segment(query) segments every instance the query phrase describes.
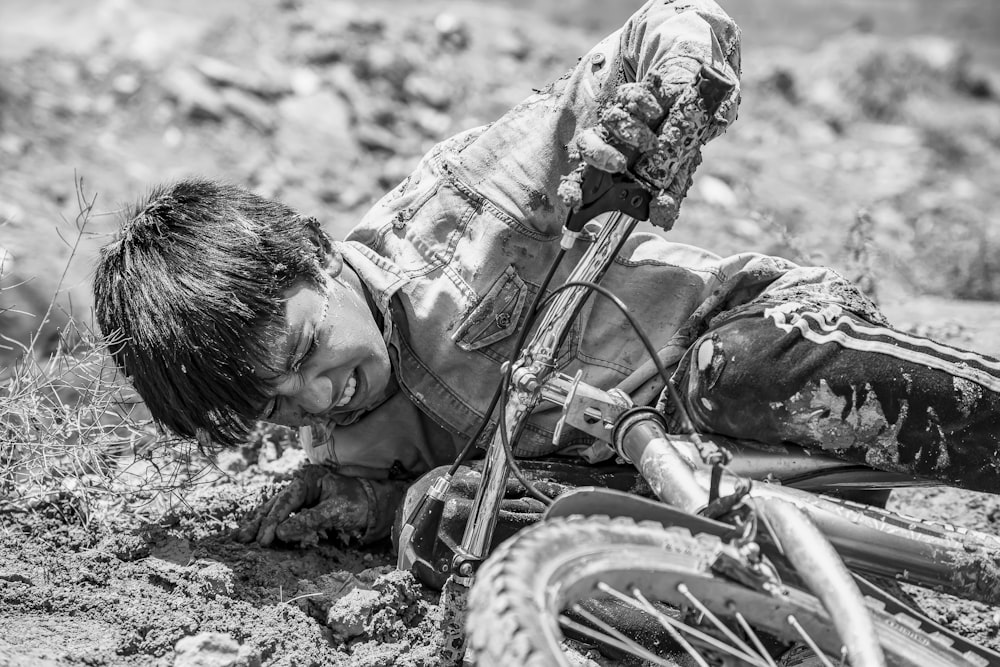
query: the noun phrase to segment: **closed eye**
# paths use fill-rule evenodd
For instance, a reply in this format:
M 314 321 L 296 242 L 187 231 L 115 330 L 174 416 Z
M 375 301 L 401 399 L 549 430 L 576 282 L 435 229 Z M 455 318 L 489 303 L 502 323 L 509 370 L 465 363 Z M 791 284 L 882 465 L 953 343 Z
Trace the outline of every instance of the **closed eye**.
M 318 347 L 318 337 L 315 330 L 311 337 L 309 346 L 303 355 L 294 362 L 290 369 L 292 373 L 298 373 L 301 369 L 302 365 L 307 362 Z
M 273 418 L 278 406 L 278 397 L 276 396 L 270 398 L 261 410 L 258 417 L 260 420 L 267 421 Z

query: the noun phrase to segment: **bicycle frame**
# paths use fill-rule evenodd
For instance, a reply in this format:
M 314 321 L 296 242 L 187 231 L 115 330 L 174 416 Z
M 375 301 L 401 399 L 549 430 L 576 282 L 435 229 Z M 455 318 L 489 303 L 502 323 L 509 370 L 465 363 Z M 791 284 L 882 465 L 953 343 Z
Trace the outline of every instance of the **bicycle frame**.
M 833 486 L 875 489 L 926 483 L 895 474 L 876 471 L 828 457 L 780 448 L 761 451 L 720 438 L 714 444 L 739 451 L 731 468 L 720 474 L 704 461 L 705 446 L 649 426 L 651 409 L 635 411 L 628 396 L 620 391 L 605 392 L 555 371 L 553 361 L 561 336 L 586 293 L 584 288 L 573 288 L 557 296 L 511 374 L 509 401 L 491 441 L 462 543 L 455 548 L 451 578 L 457 586 L 471 587 L 476 567 L 488 554 L 509 470 L 500 429 L 515 427 L 509 438 L 516 439 L 516 428 L 542 400 L 563 406 L 561 425 L 570 425 L 613 445 L 621 457 L 633 463 L 664 503 L 652 516 L 665 523 L 705 522 L 698 515 L 714 498 L 747 496 L 768 529 L 764 539 L 789 558 L 809 588 L 823 600 L 843 637 L 852 637 L 853 653 L 880 652 L 866 622 L 845 611 L 861 601 L 861 593 L 846 571 L 891 577 L 989 604 L 1000 604 L 1000 570 L 991 555 L 1000 549 L 1000 538 L 981 533 L 955 530 L 856 503 L 839 501 L 777 484 L 753 484 L 749 494 L 739 487 L 749 478 L 795 477 L 820 490 L 823 477 L 834 478 Z M 608 222 L 567 281 L 585 281 L 601 275 L 609 254 L 634 227 L 635 221 L 617 215 Z M 578 502 L 557 501 L 548 515 L 580 513 L 579 497 L 586 492 L 605 502 L 609 495 L 594 491 L 570 493 Z M 941 631 L 1000 665 L 1000 657 L 938 626 Z M 893 605 L 898 602 L 866 581 L 865 591 Z M 597 507 L 591 502 L 587 506 L 598 514 L 616 514 L 613 505 Z M 808 548 L 791 549 L 803 545 L 802 533 L 811 530 L 817 531 Z M 839 583 L 831 584 L 831 571 L 841 568 Z M 832 545 L 831 553 L 823 554 L 823 545 Z M 720 523 L 730 535 L 734 527 Z M 858 664 L 881 664 L 876 659 Z
M 480 482 L 460 545 L 449 545 L 451 559 L 431 560 L 417 553 L 435 539 L 426 528 L 438 520 L 451 477 L 439 478 L 423 502 L 407 521 L 400 536 L 399 565 L 403 569 L 430 568 L 437 575 L 448 575 L 444 593 L 457 598 L 472 585 L 477 567 L 488 556 L 510 469 L 505 442 L 515 442 L 530 413 L 543 400 L 563 407 L 555 438 L 566 424 L 609 443 L 623 460 L 633 463 L 663 503 L 655 506 L 595 490 L 570 493 L 550 508 L 550 515 L 589 506 L 602 514 L 615 514 L 615 508 L 649 517 L 733 537 L 737 528 L 699 516 L 707 510 L 722 516 L 741 503 L 763 524 L 762 542 L 788 560 L 795 574 L 823 603 L 858 665 L 884 664 L 860 591 L 845 565 L 863 573 L 887 576 L 905 575 L 905 580 L 992 604 L 1000 604 L 1000 567 L 989 554 L 1000 551 L 1000 539 L 982 533 L 946 531 L 939 526 L 851 503 L 838 502 L 776 484 L 750 484 L 748 478 L 792 477 L 822 491 L 824 475 L 834 486 L 879 489 L 908 484 L 905 477 L 875 471 L 820 455 L 778 451 L 754 451 L 735 442 L 668 435 L 655 409 L 634 407 L 629 396 L 621 390 L 603 391 L 555 371 L 557 350 L 590 290 L 582 284 L 598 282 L 638 221 L 620 212 L 648 208 L 648 196 L 620 175 L 583 178 L 582 190 L 587 209 L 571 212 L 563 247 L 571 245 L 584 221 L 599 213 L 614 211 L 570 274 L 567 285 L 546 309 L 535 332 L 504 376 L 509 379 L 502 410 L 487 450 Z M 677 125 L 692 136 L 680 145 L 693 146 L 704 126 L 682 120 L 707 117 L 705 107 L 694 110 L 689 106 L 678 111 Z M 761 582 L 769 579 L 765 562 L 751 558 L 733 569 L 738 577 L 757 567 Z M 740 453 L 729 470 L 720 465 L 723 448 Z M 1000 655 L 975 647 L 999 665 Z M 594 498 L 610 503 L 612 507 L 595 507 Z M 693 93 L 684 104 L 703 103 Z
M 542 385 L 553 368 L 557 347 L 573 316 L 588 294 L 586 288 L 578 287 L 561 293 L 547 310 L 531 342 L 525 349 L 517 365 L 511 372 L 513 400 L 508 400 L 505 412 L 492 436 L 484 465 L 482 482 L 474 500 L 469 522 L 460 548 L 460 556 L 470 562 L 479 562 L 487 556 L 508 472 L 508 464 L 500 430 L 512 424 L 520 424 L 541 398 L 540 392 L 533 391 Z M 621 241 L 631 233 L 638 221 L 617 212 L 604 227 L 568 278 L 567 282 L 598 281 L 610 264 Z M 462 564 L 457 569 L 461 572 Z

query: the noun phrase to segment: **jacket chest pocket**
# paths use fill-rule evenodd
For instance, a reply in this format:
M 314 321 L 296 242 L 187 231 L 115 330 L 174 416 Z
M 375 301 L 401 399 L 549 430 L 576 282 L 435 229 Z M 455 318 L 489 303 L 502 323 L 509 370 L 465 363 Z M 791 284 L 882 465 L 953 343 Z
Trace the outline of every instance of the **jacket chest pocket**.
M 529 291 L 525 283 L 512 266 L 508 266 L 504 272 L 495 282 L 469 313 L 452 335 L 452 340 L 462 349 L 466 351 L 480 350 L 506 338 L 516 331 L 520 324 Z

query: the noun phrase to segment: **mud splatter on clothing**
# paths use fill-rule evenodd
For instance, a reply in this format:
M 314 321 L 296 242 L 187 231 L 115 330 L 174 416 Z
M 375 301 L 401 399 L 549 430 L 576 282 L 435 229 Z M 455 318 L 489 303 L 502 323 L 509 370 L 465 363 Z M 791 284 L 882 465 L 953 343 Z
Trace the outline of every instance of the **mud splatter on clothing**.
M 1000 486 L 1000 361 L 875 324 L 834 303 L 818 308 L 812 303 L 788 301 L 767 307 L 750 308 L 712 328 L 696 342 L 681 371 L 681 385 L 694 423 L 705 431 L 772 444 L 793 443 L 822 450 L 843 459 L 978 490 L 996 492 Z

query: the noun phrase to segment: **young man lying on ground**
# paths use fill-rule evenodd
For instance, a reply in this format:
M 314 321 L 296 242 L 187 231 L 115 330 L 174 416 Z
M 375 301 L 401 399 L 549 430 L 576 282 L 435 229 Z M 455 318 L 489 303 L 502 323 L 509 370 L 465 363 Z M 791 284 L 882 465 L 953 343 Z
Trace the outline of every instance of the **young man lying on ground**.
M 559 232 L 568 210 L 558 194 L 561 179 L 582 159 L 611 172 L 624 169 L 625 159 L 615 146 L 639 152 L 634 171 L 657 195 L 651 220 L 668 227 L 690 180 L 691 164 L 673 181 L 657 181 L 657 165 L 671 158 L 671 137 L 654 134 L 665 112 L 708 64 L 736 82 L 740 68 L 739 33 L 733 21 L 711 1 L 652 0 L 552 86 L 528 99 L 491 125 L 466 132 L 436 146 L 406 180 L 377 204 L 342 243 L 329 240 L 317 220 L 233 186 L 190 180 L 159 188 L 127 214 L 121 233 L 103 252 L 94 281 L 98 320 L 115 354 L 158 422 L 175 433 L 224 446 L 241 442 L 257 419 L 306 428 L 310 466 L 251 518 L 241 536 L 266 544 L 330 530 L 374 540 L 385 536 L 412 480 L 438 466 L 450 463 L 480 422 L 541 277 L 558 248 Z M 872 303 L 834 271 L 749 253 L 724 258 L 650 234 L 634 234 L 603 281 L 625 302 L 672 364 L 685 407 L 700 430 L 769 443 L 796 442 L 847 459 L 976 489 L 997 490 L 1000 430 L 1000 362 L 892 330 Z M 655 403 L 661 390 L 639 341 L 616 310 L 603 300 L 591 300 L 559 358 L 563 370 L 601 388 L 625 387 L 638 403 Z M 611 455 L 570 428 L 552 445 L 553 412 L 536 414 L 515 449 L 521 457 L 561 456 L 575 465 Z M 722 132 L 736 116 L 738 87 L 719 105 L 706 139 Z M 582 250 L 574 249 L 563 264 L 572 267 Z

